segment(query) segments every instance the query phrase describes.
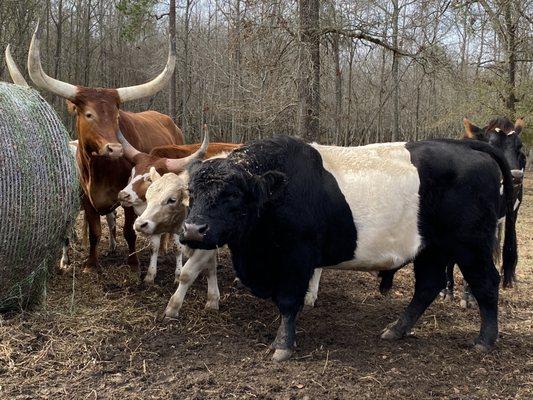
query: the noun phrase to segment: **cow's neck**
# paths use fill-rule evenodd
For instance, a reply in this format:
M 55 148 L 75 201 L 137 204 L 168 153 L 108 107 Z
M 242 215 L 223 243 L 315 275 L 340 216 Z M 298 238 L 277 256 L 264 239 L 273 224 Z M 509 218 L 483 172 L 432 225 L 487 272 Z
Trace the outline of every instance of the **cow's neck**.
M 116 159 L 116 160 L 100 156 L 95 156 L 88 153 L 81 145 L 78 151 L 78 162 L 80 174 L 80 180 L 82 188 L 85 194 L 94 208 L 99 214 L 103 215 L 108 213 L 118 206 L 118 192 L 127 185 L 129 175 L 131 170 L 131 166 L 128 161 L 123 158 Z

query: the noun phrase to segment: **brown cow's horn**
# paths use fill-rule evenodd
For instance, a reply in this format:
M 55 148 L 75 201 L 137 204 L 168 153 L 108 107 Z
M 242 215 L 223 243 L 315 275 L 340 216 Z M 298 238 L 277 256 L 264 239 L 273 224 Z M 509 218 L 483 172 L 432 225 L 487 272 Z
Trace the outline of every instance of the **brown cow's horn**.
M 192 162 L 198 159 L 203 159 L 206 153 L 209 143 L 209 133 L 206 125 L 204 125 L 204 136 L 203 141 L 199 149 L 195 152 L 189 156 L 178 159 L 165 159 L 165 163 L 167 168 L 170 172 L 178 173 L 182 171 Z
M 132 146 L 123 135 L 121 131 L 120 130 L 117 134 L 117 138 L 123 149 L 123 153 L 127 160 L 133 163 L 133 160 L 136 155 L 141 154 L 141 152 Z
M 171 78 L 175 67 L 176 57 L 176 50 L 175 45 L 169 39 L 169 51 L 167 63 L 163 71 L 154 79 L 146 83 L 134 86 L 119 88 L 117 90 L 121 102 L 129 101 L 153 95 L 163 89 Z
M 12 80 L 16 85 L 25 86 L 29 86 L 13 59 L 10 50 L 10 46 L 9 43 L 5 50 L 5 59 L 8 70 Z
M 32 38 L 28 55 L 28 72 L 31 79 L 35 84 L 42 89 L 47 90 L 53 93 L 69 100 L 74 101 L 77 93 L 77 86 L 52 78 L 45 73 L 42 68 L 40 56 L 40 43 L 41 31 L 39 21 Z

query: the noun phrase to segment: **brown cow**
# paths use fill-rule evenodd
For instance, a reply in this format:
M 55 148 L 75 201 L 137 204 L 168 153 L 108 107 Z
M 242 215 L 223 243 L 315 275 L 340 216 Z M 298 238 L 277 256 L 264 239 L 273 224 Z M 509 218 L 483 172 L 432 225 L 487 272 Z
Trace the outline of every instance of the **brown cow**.
M 28 71 L 31 79 L 39 87 L 49 91 L 66 99 L 71 109 L 76 115 L 76 126 L 79 143 L 77 159 L 80 170 L 80 179 L 84 194 L 82 203 L 89 227 L 90 251 L 85 270 L 98 268 L 97 247 L 101 234 L 100 215 L 108 214 L 119 205 L 117 196 L 120 190 L 127 184 L 131 169 L 130 163 L 123 157 L 122 147 L 117 139 L 117 131 L 122 131 L 125 137 L 140 150 L 148 152 L 154 147 L 169 144 L 183 144 L 183 134 L 169 117 L 154 111 L 135 113 L 127 112 L 120 109 L 121 103 L 153 95 L 165 87 L 173 72 L 176 56 L 175 47 L 171 46 L 166 66 L 162 73 L 150 82 L 136 86 L 114 89 L 82 87 L 63 82 L 50 77 L 43 71 L 40 58 L 40 40 L 41 32 L 38 24 L 32 39 L 28 56 Z M 128 263 L 134 270 L 139 271 L 139 263 L 135 251 L 136 236 L 133 227 L 135 216 L 133 208 L 125 207 L 124 233 L 129 249 Z
M 171 172 L 180 173 L 191 160 L 191 154 L 197 155 L 206 144 L 205 157 L 209 158 L 217 156 L 222 156 L 243 145 L 240 144 L 222 143 L 207 143 L 208 133 L 206 132 L 203 144 L 179 145 L 168 145 L 155 148 L 148 154 L 138 151 L 122 136 L 118 136 L 119 141 L 122 145 L 125 157 L 134 165 L 128 185 L 119 193 L 118 197 L 122 205 L 128 207 L 133 207 L 138 217 L 146 210 L 146 193 L 153 180 L 154 172 L 159 176 Z M 169 233 L 173 235 L 178 249 L 175 272 L 176 283 L 178 283 L 182 265 L 182 258 L 177 233 L 178 226 L 172 224 L 168 228 L 165 224 L 161 224 L 156 232 L 145 233 L 151 238 L 152 250 L 149 267 L 144 280 L 145 284 L 153 284 L 157 271 L 157 263 L 162 233 Z M 142 232 L 142 228 L 137 228 Z

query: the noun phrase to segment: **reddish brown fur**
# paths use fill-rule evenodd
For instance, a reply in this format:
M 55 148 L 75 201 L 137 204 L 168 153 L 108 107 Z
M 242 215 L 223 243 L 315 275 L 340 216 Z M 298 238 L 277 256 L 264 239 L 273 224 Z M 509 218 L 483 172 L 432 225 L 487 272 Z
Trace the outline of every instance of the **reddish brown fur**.
M 176 159 L 185 157 L 191 155 L 200 147 L 200 143 L 187 145 L 171 145 L 155 147 L 149 154 L 141 153 L 135 156 L 133 160 L 135 167 L 135 175 L 132 177 L 147 174 L 152 166 L 161 175 L 170 172 L 165 162 L 165 158 L 169 158 Z M 242 144 L 224 143 L 209 143 L 206 153 L 205 158 L 209 158 L 225 152 L 229 153 L 233 150 L 242 146 Z M 145 200 L 146 191 L 151 183 L 139 180 L 132 185 L 133 190 L 141 200 Z
M 131 165 L 124 157 L 114 158 L 103 156 L 106 145 L 111 144 L 120 149 L 116 135 L 119 129 L 130 143 L 140 150 L 146 152 L 157 146 L 172 144 L 182 144 L 184 141 L 182 131 L 175 125 L 170 117 L 154 111 L 135 113 L 120 110 L 120 100 L 116 89 L 89 88 L 79 87 L 76 98 L 68 104 L 69 111 L 76 113 L 76 124 L 79 143 L 77 158 L 80 171 L 80 181 L 84 194 L 83 204 L 90 231 L 90 252 L 87 264 L 90 268 L 97 266 L 96 248 L 101 232 L 99 216 L 107 214 L 118 206 L 117 196 L 120 190 L 127 184 L 131 169 Z M 132 226 L 134 218 L 133 210 L 126 209 L 126 222 L 124 228 L 124 234 L 128 242 L 130 253 L 135 252 L 135 236 Z M 138 267 L 137 257 L 133 255 L 129 260 L 130 265 Z

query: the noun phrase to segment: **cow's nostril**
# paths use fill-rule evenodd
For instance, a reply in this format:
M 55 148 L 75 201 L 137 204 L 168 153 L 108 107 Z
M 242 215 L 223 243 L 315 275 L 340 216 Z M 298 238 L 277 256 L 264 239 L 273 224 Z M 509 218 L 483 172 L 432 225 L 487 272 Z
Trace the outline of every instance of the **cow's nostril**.
M 198 227 L 198 232 L 201 234 L 205 234 L 208 230 L 208 225 L 206 224 L 204 224 Z
M 140 224 L 140 228 L 146 228 L 148 226 L 148 222 L 143 222 L 145 223 Z

